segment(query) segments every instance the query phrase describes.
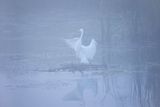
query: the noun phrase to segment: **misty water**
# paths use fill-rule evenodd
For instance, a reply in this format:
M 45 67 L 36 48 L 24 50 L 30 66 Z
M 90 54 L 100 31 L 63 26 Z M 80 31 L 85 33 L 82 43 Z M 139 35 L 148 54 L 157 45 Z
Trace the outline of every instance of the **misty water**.
M 100 0 L 22 0 L 0 0 L 0 107 L 160 107 L 160 95 L 159 91 L 160 87 L 160 53 L 159 49 L 160 41 L 159 31 L 160 25 L 160 16 L 159 12 L 160 8 L 160 2 L 156 0 Z M 88 45 L 93 37 L 97 42 L 97 51 L 93 60 L 91 60 L 89 65 L 82 65 L 73 50 L 68 47 L 63 39 L 78 37 L 80 36 L 79 28 L 84 28 L 84 33 L 83 44 Z

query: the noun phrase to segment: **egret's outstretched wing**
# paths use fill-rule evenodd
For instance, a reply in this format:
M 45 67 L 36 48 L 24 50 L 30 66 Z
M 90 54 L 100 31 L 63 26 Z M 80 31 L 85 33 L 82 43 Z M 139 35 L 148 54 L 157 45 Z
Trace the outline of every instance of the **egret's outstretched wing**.
M 82 51 L 84 55 L 85 55 L 87 59 L 93 59 L 94 55 L 95 57 L 96 50 L 96 46 L 97 44 L 95 40 L 93 38 L 89 46 L 82 46 Z
M 80 39 L 78 38 L 75 38 L 71 39 L 64 39 L 67 44 L 70 48 L 75 49 L 75 47 L 77 43 L 77 41 Z

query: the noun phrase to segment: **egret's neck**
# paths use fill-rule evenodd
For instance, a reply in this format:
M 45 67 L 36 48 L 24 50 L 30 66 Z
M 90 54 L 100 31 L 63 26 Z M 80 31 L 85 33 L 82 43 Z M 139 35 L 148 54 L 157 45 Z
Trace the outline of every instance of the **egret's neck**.
M 80 38 L 82 39 L 84 32 L 84 30 L 81 30 L 81 34 Z

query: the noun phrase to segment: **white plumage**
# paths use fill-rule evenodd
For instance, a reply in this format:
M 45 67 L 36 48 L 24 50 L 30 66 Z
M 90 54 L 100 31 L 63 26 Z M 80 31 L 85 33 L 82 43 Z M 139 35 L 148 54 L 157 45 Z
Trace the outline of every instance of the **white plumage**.
M 66 42 L 69 46 L 70 47 L 75 51 L 76 55 L 80 60 L 80 62 L 85 64 L 89 64 L 89 60 L 92 60 L 95 55 L 96 51 L 96 46 L 97 44 L 95 40 L 93 38 L 91 41 L 89 45 L 87 46 L 83 45 L 82 43 L 82 39 L 84 32 L 85 31 L 81 28 L 80 30 L 81 34 L 82 35 L 78 38 L 67 39 L 65 40 Z

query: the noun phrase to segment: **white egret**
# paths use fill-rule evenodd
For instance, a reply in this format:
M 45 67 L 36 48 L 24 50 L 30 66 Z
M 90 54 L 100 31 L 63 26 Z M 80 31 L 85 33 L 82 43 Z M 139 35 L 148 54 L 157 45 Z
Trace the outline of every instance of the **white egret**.
M 81 28 L 80 30 L 81 34 L 79 38 L 66 39 L 65 42 L 66 40 L 66 42 L 69 46 L 70 47 L 75 51 L 76 55 L 80 60 L 81 63 L 85 64 L 89 64 L 89 60 L 92 60 L 95 55 L 96 51 L 96 47 L 97 43 L 93 38 L 88 46 L 86 46 L 82 44 L 82 40 L 84 32 L 84 29 Z

